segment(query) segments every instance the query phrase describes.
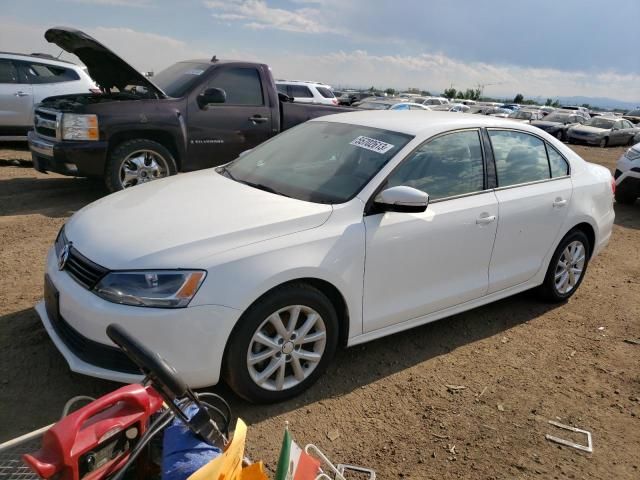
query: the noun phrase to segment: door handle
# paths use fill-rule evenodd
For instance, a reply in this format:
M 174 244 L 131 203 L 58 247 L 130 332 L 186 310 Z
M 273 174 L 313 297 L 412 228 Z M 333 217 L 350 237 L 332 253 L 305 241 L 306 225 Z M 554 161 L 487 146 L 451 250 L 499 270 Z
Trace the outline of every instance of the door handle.
M 553 206 L 558 208 L 561 207 L 565 206 L 567 204 L 567 200 L 566 199 L 558 198 L 553 202 Z
M 15 93 L 16 98 L 17 97 L 20 97 L 29 96 L 30 94 L 26 92 L 22 91 L 19 91 Z
M 496 220 L 496 215 L 491 215 L 493 216 L 482 216 L 476 219 L 476 224 L 481 225 L 483 225 L 491 223 Z
M 263 123 L 268 121 L 270 119 L 267 117 L 263 117 L 260 115 L 253 115 L 255 116 L 249 117 L 249 121 L 256 123 Z

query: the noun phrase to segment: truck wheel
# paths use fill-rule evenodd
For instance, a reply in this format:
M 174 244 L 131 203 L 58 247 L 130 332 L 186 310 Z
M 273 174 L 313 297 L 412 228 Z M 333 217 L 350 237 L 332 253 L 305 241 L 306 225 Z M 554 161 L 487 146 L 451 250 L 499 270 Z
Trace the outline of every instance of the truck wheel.
M 160 143 L 146 139 L 133 139 L 124 142 L 115 147 L 109 156 L 106 166 L 105 175 L 105 183 L 108 190 L 113 192 L 176 174 L 177 170 L 176 162 L 169 150 Z

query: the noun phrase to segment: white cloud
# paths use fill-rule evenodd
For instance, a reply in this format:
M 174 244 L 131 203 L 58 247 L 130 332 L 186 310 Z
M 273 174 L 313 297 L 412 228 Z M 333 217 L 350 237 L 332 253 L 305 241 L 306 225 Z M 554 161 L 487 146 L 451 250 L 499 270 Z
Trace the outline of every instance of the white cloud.
M 241 22 L 243 26 L 253 29 L 272 29 L 303 33 L 340 33 L 338 29 L 321 21 L 326 18 L 319 9 L 311 7 L 304 7 L 291 10 L 269 7 L 265 0 L 209 0 L 204 2 L 205 6 L 213 10 L 213 17 L 222 20 L 236 20 Z M 315 2 L 303 2 L 311 4 Z

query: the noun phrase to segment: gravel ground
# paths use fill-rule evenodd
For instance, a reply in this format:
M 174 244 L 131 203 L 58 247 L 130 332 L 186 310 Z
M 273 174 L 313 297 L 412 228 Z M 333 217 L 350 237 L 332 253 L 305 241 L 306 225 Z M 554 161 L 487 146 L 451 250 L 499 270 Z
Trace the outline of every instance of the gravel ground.
M 264 459 L 269 469 L 274 469 L 286 419 L 299 443 L 314 442 L 338 462 L 372 466 L 380 478 L 443 479 L 463 478 L 484 479 L 566 478 L 587 479 L 640 479 L 640 345 L 624 341 L 640 338 L 640 201 L 632 206 L 616 205 L 616 222 L 612 239 L 606 250 L 592 262 L 582 287 L 567 304 L 551 306 L 541 303 L 529 292 L 415 329 L 341 352 L 325 376 L 309 391 L 292 401 L 272 406 L 253 406 L 239 399 L 223 386 L 217 388 L 250 425 L 248 443 L 251 457 Z M 43 260 L 60 226 L 74 211 L 105 194 L 97 182 L 38 173 L 30 168 L 29 153 L 17 144 L 0 150 L 0 428 L 0 442 L 54 421 L 68 398 L 77 394 L 101 395 L 117 385 L 71 373 L 48 338 L 32 307 L 42 295 Z M 588 454 L 547 442 L 544 433 L 563 434 L 547 423 L 551 418 L 592 431 L 594 452 Z M 612 168 L 624 149 L 575 148 L 586 159 Z

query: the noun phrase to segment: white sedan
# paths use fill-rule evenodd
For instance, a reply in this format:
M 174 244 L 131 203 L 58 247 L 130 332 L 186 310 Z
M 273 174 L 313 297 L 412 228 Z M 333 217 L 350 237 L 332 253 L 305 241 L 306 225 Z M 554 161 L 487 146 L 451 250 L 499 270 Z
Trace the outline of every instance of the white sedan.
M 366 111 L 321 117 L 284 132 L 223 167 L 173 177 L 110 195 L 82 209 L 67 222 L 47 257 L 45 300 L 36 307 L 50 336 L 74 372 L 121 381 L 138 380 L 137 372 L 105 335 L 107 325 L 118 322 L 173 364 L 194 388 L 215 384 L 222 377 L 240 395 L 257 403 L 284 400 L 308 388 L 327 366 L 339 345 L 355 345 L 462 312 L 535 287 L 550 301 L 566 301 L 579 287 L 590 261 L 608 242 L 614 220 L 612 178 L 609 170 L 586 162 L 565 145 L 537 128 L 497 118 L 445 113 Z

